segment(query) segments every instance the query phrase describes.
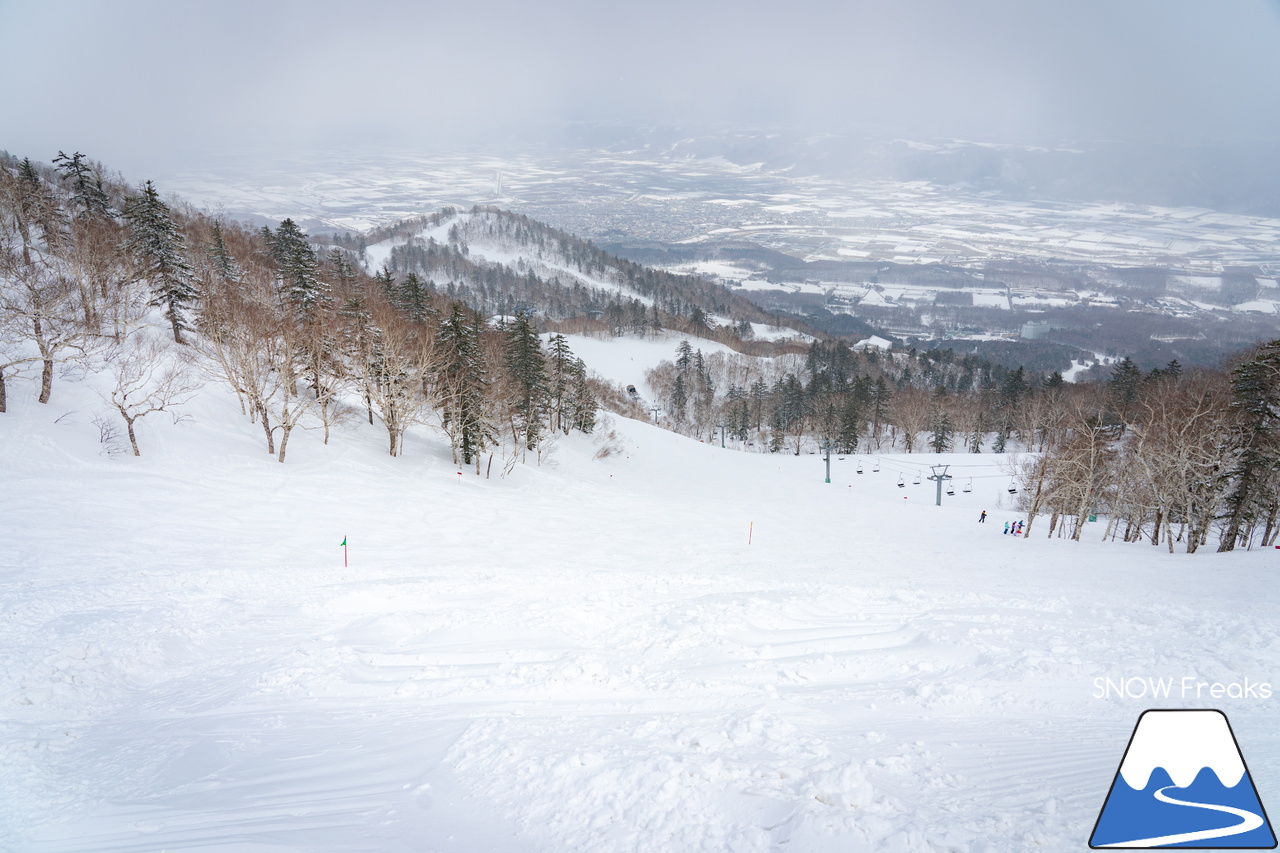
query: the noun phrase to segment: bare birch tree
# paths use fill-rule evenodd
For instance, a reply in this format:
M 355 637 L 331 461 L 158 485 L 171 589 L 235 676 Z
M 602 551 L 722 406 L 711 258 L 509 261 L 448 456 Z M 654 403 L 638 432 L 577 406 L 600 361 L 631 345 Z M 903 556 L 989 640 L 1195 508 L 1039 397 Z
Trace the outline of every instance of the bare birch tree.
M 170 346 L 139 332 L 106 352 L 106 371 L 113 381 L 107 399 L 124 421 L 134 456 L 141 456 L 135 432 L 135 422 L 150 414 L 166 411 L 174 416 L 175 423 L 180 419 L 175 410 L 187 402 L 203 384 L 193 367 L 189 352 Z

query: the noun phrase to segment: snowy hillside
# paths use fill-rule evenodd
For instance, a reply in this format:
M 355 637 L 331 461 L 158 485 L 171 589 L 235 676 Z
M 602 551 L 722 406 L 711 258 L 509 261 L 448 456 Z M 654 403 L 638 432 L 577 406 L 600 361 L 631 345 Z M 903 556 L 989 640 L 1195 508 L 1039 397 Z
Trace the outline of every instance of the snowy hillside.
M 444 437 L 414 427 L 399 458 L 387 456 L 384 430 L 358 421 L 327 447 L 316 431 L 297 434 L 283 466 L 269 456 L 229 390 L 210 384 L 175 425 L 159 414 L 139 423 L 140 458 L 110 452 L 93 420 L 105 407 L 90 378 L 64 377 L 43 407 L 28 379 L 10 380 L 8 413 L 0 415 L 0 852 L 9 853 L 188 851 L 547 851 L 1062 851 L 1083 849 L 1138 714 L 1148 707 L 1220 707 L 1228 714 L 1264 804 L 1280 792 L 1280 744 L 1273 699 L 1099 695 L 1096 679 L 1161 678 L 1273 683 L 1280 646 L 1272 552 L 1172 555 L 1152 546 L 1005 537 L 1006 478 L 992 454 L 949 457 L 975 484 L 934 506 L 932 484 L 910 482 L 933 456 L 834 458 L 828 485 L 820 455 L 735 453 L 620 417 L 590 436 L 562 437 L 545 463 L 515 466 L 507 476 L 458 473 Z M 617 379 L 656 354 L 618 342 L 611 358 L 573 347 Z
M 406 220 L 372 232 L 362 258 L 371 273 L 386 268 L 396 275 L 415 274 L 487 315 L 532 312 L 556 321 L 572 318 L 602 321 L 610 328 L 643 331 L 661 327 L 684 329 L 691 319 L 695 326 L 720 327 L 727 337 L 807 341 L 812 339 L 798 331 L 771 326 L 772 320 L 749 300 L 705 279 L 643 266 L 604 252 L 591 243 L 527 217 L 493 208 L 477 208 L 464 213 L 447 207 L 438 213 Z

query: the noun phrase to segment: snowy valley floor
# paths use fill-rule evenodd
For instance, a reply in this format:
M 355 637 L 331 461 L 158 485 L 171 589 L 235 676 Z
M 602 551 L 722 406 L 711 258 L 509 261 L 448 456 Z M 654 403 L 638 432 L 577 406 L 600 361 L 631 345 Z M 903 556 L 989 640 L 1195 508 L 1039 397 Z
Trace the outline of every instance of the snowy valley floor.
M 837 460 L 826 485 L 819 457 L 746 454 L 700 444 L 631 420 L 615 423 L 626 452 L 599 460 L 593 438 L 562 439 L 548 464 L 517 467 L 508 478 L 458 475 L 443 444 L 426 431 L 412 436 L 402 459 L 384 457 L 376 427 L 341 434 L 326 448 L 315 433 L 298 437 L 284 466 L 268 458 L 230 399 L 206 399 L 191 425 L 146 424 L 142 458 L 101 456 L 90 398 L 64 382 L 43 408 L 16 382 L 0 424 L 0 850 L 10 853 L 161 851 L 972 851 L 1083 850 L 1139 712 L 1149 707 L 1220 707 L 1229 715 L 1264 804 L 1280 811 L 1280 739 L 1273 700 L 1095 699 L 1094 678 L 1144 676 L 1280 683 L 1275 551 L 1186 557 L 1146 545 L 1100 544 L 1101 524 L 1079 545 L 1065 541 L 1002 536 L 1004 479 L 990 478 L 934 507 L 930 483 L 898 489 L 892 472 L 855 474 L 855 459 Z M 996 457 L 958 455 L 953 463 L 995 465 Z

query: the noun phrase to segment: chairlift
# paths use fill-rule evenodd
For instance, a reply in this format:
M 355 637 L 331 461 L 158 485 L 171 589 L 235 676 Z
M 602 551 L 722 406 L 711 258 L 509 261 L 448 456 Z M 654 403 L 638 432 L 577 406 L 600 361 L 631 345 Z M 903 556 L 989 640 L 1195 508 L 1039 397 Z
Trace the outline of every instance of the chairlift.
M 1016 484 L 1015 479 L 1011 478 L 1008 488 L 1008 492 L 1012 495 L 1017 493 L 1017 488 Z
M 877 458 L 873 466 L 873 472 L 880 472 L 880 462 Z
M 856 469 L 856 473 L 860 475 L 863 474 L 863 467 L 861 461 L 859 461 Z
M 965 493 L 972 493 L 972 478 L 969 478 L 968 482 L 964 486 L 962 491 Z
M 913 485 L 918 485 L 922 482 L 920 473 L 917 472 L 913 481 Z
M 946 494 L 949 496 L 955 496 L 955 491 L 954 486 L 952 483 L 948 482 Z
M 905 481 L 904 476 L 900 474 L 896 485 L 900 488 L 905 488 Z

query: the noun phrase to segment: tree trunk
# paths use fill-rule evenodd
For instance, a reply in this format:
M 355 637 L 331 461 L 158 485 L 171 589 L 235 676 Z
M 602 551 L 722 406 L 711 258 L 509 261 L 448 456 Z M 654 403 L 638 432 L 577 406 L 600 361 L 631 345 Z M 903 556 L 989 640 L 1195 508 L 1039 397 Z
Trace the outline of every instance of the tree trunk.
M 1087 493 L 1075 511 L 1074 525 L 1072 531 L 1071 539 L 1079 542 L 1083 531 L 1084 522 L 1087 516 L 1089 496 Z
M 267 411 L 265 406 L 260 406 L 259 409 L 260 420 L 266 437 L 268 453 L 275 453 L 274 438 L 270 425 Z
M 6 399 L 7 401 L 5 379 L 3 370 L 0 370 L 0 413 L 6 413 Z
M 33 338 L 40 353 L 43 363 L 41 390 L 38 400 L 41 404 L 46 404 L 50 398 L 53 369 L 53 362 L 48 344 L 43 333 L 43 325 L 39 317 L 33 317 L 32 322 Z
M 140 452 L 137 444 L 133 426 L 133 419 L 124 414 L 122 409 L 122 415 L 126 423 L 128 437 L 131 443 L 134 457 L 140 457 Z
M 1043 494 L 1043 478 L 1038 477 L 1035 482 L 1035 488 L 1029 509 L 1027 515 L 1027 522 L 1024 534 L 1024 538 L 1029 538 L 1035 519 L 1039 513 Z M 1050 530 L 1050 537 L 1052 534 L 1052 530 Z
M 1200 543 L 1198 531 L 1192 530 L 1191 535 L 1188 536 L 1187 542 L 1186 553 L 1191 554 L 1196 553 Z
M 281 428 L 282 434 L 277 458 L 280 463 L 285 462 L 286 447 L 292 427 L 283 424 Z
M 1280 510 L 1280 503 L 1272 502 L 1269 507 L 1269 510 L 1262 538 L 1262 543 L 1264 547 L 1270 545 L 1273 538 L 1272 534 L 1276 527 L 1277 515 Z
M 181 335 L 180 320 L 178 313 L 178 308 L 173 299 L 169 299 L 168 304 L 168 312 L 173 332 L 175 343 L 182 344 L 183 342 Z
M 142 456 L 142 453 L 138 452 L 138 440 L 133 434 L 133 418 L 129 418 L 129 413 L 119 406 L 114 407 L 120 412 L 120 418 L 124 418 L 124 432 L 129 433 L 129 443 L 133 448 L 133 456 Z
M 54 363 L 51 359 L 44 359 L 41 380 L 41 389 L 38 402 L 42 404 L 47 404 L 51 394 L 51 387 L 53 375 Z

